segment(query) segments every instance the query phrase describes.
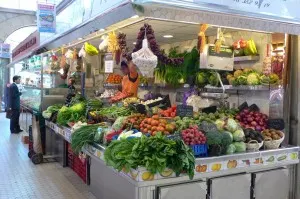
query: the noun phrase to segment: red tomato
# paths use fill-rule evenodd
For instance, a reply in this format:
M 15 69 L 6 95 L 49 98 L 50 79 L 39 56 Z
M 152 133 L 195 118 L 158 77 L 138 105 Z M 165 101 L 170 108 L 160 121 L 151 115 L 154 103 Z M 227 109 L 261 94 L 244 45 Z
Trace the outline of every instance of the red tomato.
M 175 117 L 176 115 L 175 111 L 174 113 L 173 111 L 171 114 L 171 117 Z

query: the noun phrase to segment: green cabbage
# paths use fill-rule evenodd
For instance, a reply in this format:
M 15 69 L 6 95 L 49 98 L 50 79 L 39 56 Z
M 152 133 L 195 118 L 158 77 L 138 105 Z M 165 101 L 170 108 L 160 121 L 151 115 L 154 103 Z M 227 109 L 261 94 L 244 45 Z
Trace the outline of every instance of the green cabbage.
M 237 123 L 234 119 L 230 118 L 229 118 L 226 123 L 225 128 L 227 130 L 231 132 L 235 132 L 238 128 L 238 124 Z
M 235 142 L 233 143 L 236 149 L 236 152 L 245 152 L 246 150 L 246 144 L 243 142 Z
M 234 144 L 230 144 L 227 148 L 226 153 L 227 155 L 231 154 L 234 154 L 236 152 L 236 148 Z
M 221 120 L 222 119 L 217 119 L 215 122 L 216 127 L 217 125 L 218 130 L 223 130 L 225 125 L 225 121 Z
M 236 130 L 233 134 L 233 140 L 236 142 L 244 141 L 245 135 L 244 136 L 244 131 L 241 129 Z

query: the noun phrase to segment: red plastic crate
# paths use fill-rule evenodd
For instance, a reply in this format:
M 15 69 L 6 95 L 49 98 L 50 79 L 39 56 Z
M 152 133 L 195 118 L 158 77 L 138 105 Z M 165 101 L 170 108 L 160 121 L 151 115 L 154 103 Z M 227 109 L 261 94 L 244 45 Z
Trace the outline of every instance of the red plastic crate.
M 79 157 L 75 155 L 74 158 L 74 160 L 73 169 L 82 180 L 86 183 L 87 174 L 86 167 L 87 162 L 86 160 L 82 161 Z

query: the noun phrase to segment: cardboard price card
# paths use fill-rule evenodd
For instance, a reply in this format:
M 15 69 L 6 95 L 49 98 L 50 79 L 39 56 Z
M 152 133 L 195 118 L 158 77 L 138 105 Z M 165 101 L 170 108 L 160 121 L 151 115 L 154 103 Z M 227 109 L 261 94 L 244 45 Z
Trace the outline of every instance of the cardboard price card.
M 192 117 L 193 115 L 193 108 L 192 106 L 184 105 L 178 105 L 176 111 L 176 116 L 185 117 Z

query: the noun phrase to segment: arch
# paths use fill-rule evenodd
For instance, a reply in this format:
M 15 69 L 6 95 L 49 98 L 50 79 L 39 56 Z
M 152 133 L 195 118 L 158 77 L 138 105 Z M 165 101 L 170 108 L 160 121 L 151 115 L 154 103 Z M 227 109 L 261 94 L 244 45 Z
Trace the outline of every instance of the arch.
M 9 35 L 5 38 L 4 43 L 10 44 L 11 46 L 11 51 L 21 42 L 25 39 L 32 33 L 37 30 L 37 26 L 35 25 L 27 25 L 22 27 L 21 27 L 16 30 Z
M 36 17 L 35 12 L 23 11 L 17 11 L 13 9 L 0 9 L 0 27 L 4 27 L 5 28 L 1 28 L 0 35 L 0 41 L 3 42 L 10 34 L 23 27 L 31 25 L 36 24 Z

